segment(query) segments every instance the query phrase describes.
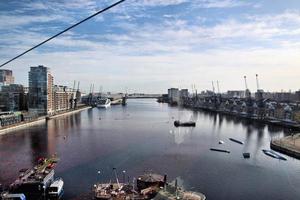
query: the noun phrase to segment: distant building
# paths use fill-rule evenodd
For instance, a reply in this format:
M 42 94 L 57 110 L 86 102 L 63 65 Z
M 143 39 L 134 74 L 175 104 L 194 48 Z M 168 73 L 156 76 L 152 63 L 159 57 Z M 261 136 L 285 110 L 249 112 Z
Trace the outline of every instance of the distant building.
M 54 107 L 53 86 L 53 77 L 50 72 L 49 68 L 48 68 L 41 65 L 34 67 L 30 67 L 29 76 L 29 80 L 28 101 L 28 106 L 29 112 L 35 112 L 40 115 L 52 114 L 54 111 Z
M 2 86 L 2 89 L 0 93 L 0 107 L 1 111 L 19 111 L 26 110 L 27 108 L 27 101 L 26 96 L 24 92 L 24 88 L 23 85 L 17 84 L 9 84 L 11 85 L 6 85 Z
M 13 75 L 12 70 L 2 69 L 0 69 L 0 86 L 12 84 L 14 84 L 14 79 Z
M 189 96 L 188 89 L 181 89 L 180 92 L 180 98 L 184 98 Z
M 227 97 L 230 98 L 245 98 L 246 95 L 245 90 L 230 90 L 228 91 L 227 92 Z
M 171 88 L 169 89 L 168 90 L 168 96 L 170 103 L 175 103 L 175 104 L 179 103 L 180 94 L 179 93 L 179 89 L 177 88 Z

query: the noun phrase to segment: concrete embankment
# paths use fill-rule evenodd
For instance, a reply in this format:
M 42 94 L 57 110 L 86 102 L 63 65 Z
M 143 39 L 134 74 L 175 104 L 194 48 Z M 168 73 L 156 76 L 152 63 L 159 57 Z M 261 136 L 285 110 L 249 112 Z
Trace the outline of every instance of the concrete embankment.
M 84 110 L 92 108 L 91 106 L 87 106 L 73 110 L 57 114 L 51 116 L 47 116 L 46 118 L 47 120 L 56 118 L 64 116 L 73 114 L 79 112 L 80 112 Z
M 30 126 L 39 125 L 37 124 L 45 123 L 46 119 L 45 117 L 40 117 L 37 119 L 32 121 L 26 122 L 22 122 L 8 126 L 7 126 L 0 128 L 0 135 L 3 135 L 13 131 L 29 127 Z
M 298 134 L 297 134 L 285 137 L 280 139 L 272 140 L 270 145 L 271 149 L 299 159 L 300 159 L 300 133 Z
M 27 122 L 22 122 L 15 124 L 14 124 L 0 128 L 0 135 L 3 135 L 11 132 L 17 130 L 26 128 L 30 126 L 39 125 L 37 124 L 45 123 L 46 121 L 46 120 L 64 116 L 66 115 L 70 115 L 75 113 L 80 112 L 87 109 L 92 108 L 89 106 L 84 106 L 86 107 L 79 108 L 75 110 L 65 112 L 61 113 L 51 116 L 47 116 L 40 117 L 35 120 Z

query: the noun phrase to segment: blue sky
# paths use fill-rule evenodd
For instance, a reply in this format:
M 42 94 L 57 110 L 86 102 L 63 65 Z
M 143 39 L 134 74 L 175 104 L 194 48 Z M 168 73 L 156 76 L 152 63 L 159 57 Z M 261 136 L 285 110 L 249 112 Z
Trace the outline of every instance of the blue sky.
M 193 83 L 198 90 L 211 89 L 211 81 L 219 80 L 221 91 L 232 89 L 244 89 L 243 76 L 247 75 L 249 88 L 255 91 L 255 73 L 259 74 L 261 87 L 267 91 L 294 90 L 300 89 L 300 0 L 193 0 L 128 0 L 117 7 L 81 25 L 4 67 L 13 70 L 17 83 L 27 85 L 29 67 L 42 64 L 51 68 L 55 83 L 72 86 L 74 80 L 80 80 L 82 89 L 88 90 L 90 84 L 95 83 L 95 90 L 101 86 L 107 91 L 125 91 L 126 87 L 131 92 L 141 92 L 158 93 L 165 92 L 168 87 L 190 88 Z M 54 1 L 0 0 L 0 59 L 2 63 L 63 29 L 112 3 L 117 0 L 76 0 Z

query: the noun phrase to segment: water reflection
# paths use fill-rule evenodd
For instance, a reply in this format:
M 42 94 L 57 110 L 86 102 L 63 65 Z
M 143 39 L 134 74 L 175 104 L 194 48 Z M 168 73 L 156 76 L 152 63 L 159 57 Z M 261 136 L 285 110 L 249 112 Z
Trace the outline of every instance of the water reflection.
M 111 168 L 116 167 L 121 170 L 127 170 L 129 177 L 136 177 L 145 170 L 151 169 L 156 172 L 169 175 L 171 180 L 177 177 L 182 178 L 184 186 L 205 193 L 208 199 L 300 199 L 300 192 L 289 187 L 290 183 L 299 189 L 300 185 L 299 166 L 300 162 L 289 158 L 287 162 L 279 162 L 262 154 L 261 149 L 269 147 L 271 138 L 291 133 L 279 127 L 271 126 L 222 114 L 169 107 L 167 104 L 159 104 L 154 100 L 129 100 L 127 107 L 117 106 L 106 110 L 94 108 L 80 113 L 51 120 L 44 124 L 24 130 L 17 131 L 13 134 L 0 136 L 0 182 L 8 183 L 17 176 L 16 172 L 21 168 L 33 166 L 38 156 L 45 156 L 57 153 L 61 159 L 56 170 L 57 174 L 63 177 L 66 184 L 65 199 L 81 199 L 84 195 L 89 195 L 91 185 L 99 179 L 96 172 L 99 170 L 103 171 L 102 181 L 109 181 Z M 175 119 L 196 121 L 196 127 L 181 127 L 175 128 L 173 123 Z M 231 150 L 231 154 L 225 154 L 209 151 L 212 146 Z M 245 141 L 244 145 L 237 144 L 230 141 L 230 137 Z M 251 159 L 245 160 L 242 156 L 242 152 L 251 152 Z M 225 144 L 219 145 L 218 140 L 224 140 Z M 282 173 L 283 169 L 288 169 L 288 173 Z

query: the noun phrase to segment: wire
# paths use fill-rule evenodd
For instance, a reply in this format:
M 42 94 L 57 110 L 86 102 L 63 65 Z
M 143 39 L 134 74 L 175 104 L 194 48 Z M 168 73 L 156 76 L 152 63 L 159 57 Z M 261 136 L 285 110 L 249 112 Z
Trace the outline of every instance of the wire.
M 110 9 L 125 1 L 126 0 L 121 0 L 101 10 L 86 18 L 69 27 L 62 31 L 47 39 L 31 48 L 20 54 L 11 59 L 4 63 L 0 65 L 0 67 L 2 67 L 16 59 L 31 51 L 36 48 L 51 40 L 60 35 L 66 32 L 82 23 Z

